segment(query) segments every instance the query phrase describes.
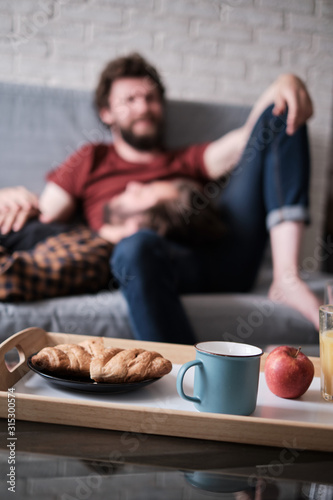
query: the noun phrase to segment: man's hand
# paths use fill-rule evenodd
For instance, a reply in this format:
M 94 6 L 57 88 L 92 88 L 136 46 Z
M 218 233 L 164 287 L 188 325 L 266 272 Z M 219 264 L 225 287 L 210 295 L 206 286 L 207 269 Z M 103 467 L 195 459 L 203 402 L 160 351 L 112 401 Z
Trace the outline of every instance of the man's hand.
M 273 114 L 277 116 L 282 114 L 288 106 L 287 125 L 286 133 L 291 135 L 313 115 L 313 107 L 311 99 L 303 82 L 297 76 L 290 74 L 283 74 L 275 81 L 275 90 Z
M 313 112 L 312 101 L 304 84 L 297 76 L 290 74 L 283 74 L 267 88 L 254 105 L 244 125 L 237 129 L 230 131 L 219 139 L 211 143 L 206 149 L 204 155 L 204 161 L 208 175 L 212 178 L 217 178 L 229 172 L 238 162 L 245 148 L 254 126 L 260 116 L 268 106 L 274 104 L 273 111 L 274 115 L 280 115 L 288 108 L 286 128 L 286 133 L 291 135 L 312 116 Z
M 1 234 L 7 234 L 12 230 L 17 231 L 21 229 L 29 218 L 39 215 L 38 202 L 38 197 L 23 187 L 15 187 L 5 188 L 0 190 L 0 230 Z
M 132 235 L 140 229 L 140 225 L 135 217 L 129 217 L 122 225 L 117 225 L 105 224 L 99 229 L 98 233 L 102 238 L 111 243 L 116 244 L 123 239 Z

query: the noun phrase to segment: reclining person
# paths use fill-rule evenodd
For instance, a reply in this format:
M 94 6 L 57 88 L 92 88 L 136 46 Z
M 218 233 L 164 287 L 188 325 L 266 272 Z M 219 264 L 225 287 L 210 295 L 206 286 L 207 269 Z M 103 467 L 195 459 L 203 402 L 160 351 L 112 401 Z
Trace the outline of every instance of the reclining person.
M 103 224 L 98 232 L 105 240 L 114 245 L 124 238 L 129 236 L 142 229 L 151 229 L 161 236 L 192 246 L 206 245 L 221 238 L 225 231 L 225 227 L 213 203 L 205 201 L 201 185 L 189 179 L 179 179 L 172 181 L 155 181 L 148 183 L 129 182 L 125 190 L 105 204 L 103 208 Z M 10 253 L 17 251 L 27 251 L 32 249 L 39 243 L 51 237 L 74 230 L 82 226 L 72 223 L 60 223 L 56 222 L 46 223 L 41 222 L 38 217 L 38 210 L 36 210 L 22 228 L 16 231 L 11 231 L 6 234 L 0 234 L 0 245 Z M 90 235 L 94 237 L 95 232 L 91 231 Z
M 138 54 L 112 60 L 102 73 L 96 92 L 96 104 L 102 121 L 111 128 L 114 141 L 112 145 L 103 144 L 85 145 L 49 175 L 47 184 L 39 200 L 24 189 L 7 188 L 0 192 L 1 227 L 3 232 L 19 229 L 37 207 L 41 212 L 40 220 L 45 222 L 68 220 L 80 202 L 90 227 L 106 237 L 108 225 L 103 222 L 103 208 L 109 199 L 114 200 L 135 181 L 140 184 L 144 199 L 144 184 L 156 180 L 162 181 L 186 177 L 200 183 L 207 199 L 213 199 L 226 220 L 227 234 L 222 240 L 202 247 L 193 247 L 172 242 L 150 229 L 141 229 L 118 240 L 111 259 L 111 270 L 118 280 L 129 307 L 129 314 L 134 335 L 141 339 L 176 342 L 194 343 L 193 331 L 179 298 L 181 293 L 227 292 L 244 292 L 250 290 L 256 277 L 268 235 L 271 241 L 273 264 L 273 280 L 268 297 L 297 309 L 318 328 L 318 301 L 298 275 L 298 258 L 303 228 L 308 222 L 309 153 L 305 122 L 312 114 L 311 100 L 303 83 L 294 75 L 282 75 L 260 97 L 243 126 L 208 144 L 198 144 L 175 151 L 167 151 L 163 146 L 164 104 L 164 87 L 156 70 Z M 166 185 L 161 190 L 166 197 Z M 228 178 L 221 183 L 221 175 Z
M 186 245 L 190 247 L 206 246 L 221 239 L 225 233 L 226 229 L 221 217 L 213 203 L 205 199 L 201 185 L 186 178 L 172 181 L 154 181 L 146 184 L 135 182 L 128 183 L 125 190 L 120 194 L 109 201 L 104 207 L 104 223 L 98 233 L 111 243 L 116 244 L 121 240 L 143 229 L 150 229 L 159 235 L 172 241 Z
M 109 261 L 113 246 L 121 240 L 144 228 L 153 230 L 158 234 L 173 241 L 192 246 L 206 245 L 221 238 L 225 230 L 218 213 L 211 204 L 199 205 L 202 194 L 200 185 L 192 181 L 184 180 L 153 182 L 143 185 L 130 183 L 125 191 L 104 206 L 104 225 L 102 237 L 80 224 L 50 223 L 43 223 L 36 217 L 31 219 L 18 231 L 0 235 L 0 300 L 13 302 L 38 300 L 51 297 L 87 293 L 94 293 L 108 286 L 111 278 L 109 272 Z M 144 200 L 138 196 L 141 186 L 144 190 Z M 163 195 L 164 190 L 168 195 Z

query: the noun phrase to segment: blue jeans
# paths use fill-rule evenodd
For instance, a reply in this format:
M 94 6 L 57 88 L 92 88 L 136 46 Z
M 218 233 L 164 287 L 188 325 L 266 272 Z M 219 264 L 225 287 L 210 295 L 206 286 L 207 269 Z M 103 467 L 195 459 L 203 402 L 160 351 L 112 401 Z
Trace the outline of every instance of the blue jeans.
M 309 222 L 308 207 L 308 196 L 310 165 L 306 125 L 302 127 L 291 137 L 285 133 L 286 115 L 274 118 L 271 106 L 266 109 L 257 122 L 238 165 L 226 179 L 208 181 L 204 187 L 204 195 L 217 205 L 227 226 L 227 233 L 219 242 L 196 248 L 191 248 L 169 241 L 150 230 L 142 230 L 118 243 L 115 248 L 111 260 L 111 269 L 128 303 L 130 320 L 135 337 L 142 340 L 193 344 L 195 340 L 192 328 L 178 295 L 214 292 L 248 292 L 253 285 L 263 256 L 269 230 L 275 225 L 286 220 Z

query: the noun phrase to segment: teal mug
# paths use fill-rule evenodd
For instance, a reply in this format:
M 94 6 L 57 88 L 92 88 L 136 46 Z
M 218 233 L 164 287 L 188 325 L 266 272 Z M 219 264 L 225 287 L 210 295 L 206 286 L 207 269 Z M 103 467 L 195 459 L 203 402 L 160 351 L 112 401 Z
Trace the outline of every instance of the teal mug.
M 260 358 L 263 353 L 262 349 L 251 345 L 241 343 L 216 341 L 198 343 L 194 346 L 196 351 L 196 359 L 185 364 L 180 368 L 177 378 L 177 392 L 183 398 L 194 403 L 194 405 L 198 411 L 239 415 L 250 415 L 255 410 L 257 397 L 260 367 Z M 190 367 L 195 367 L 193 396 L 186 395 L 183 388 L 184 375 Z

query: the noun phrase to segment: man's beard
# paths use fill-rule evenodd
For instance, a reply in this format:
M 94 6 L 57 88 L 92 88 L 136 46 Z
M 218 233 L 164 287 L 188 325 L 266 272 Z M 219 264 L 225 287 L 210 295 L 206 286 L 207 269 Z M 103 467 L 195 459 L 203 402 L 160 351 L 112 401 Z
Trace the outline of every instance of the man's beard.
M 103 208 L 103 222 L 109 224 L 114 225 L 118 225 L 122 224 L 131 216 L 136 215 L 141 212 L 137 210 L 127 210 L 121 206 L 113 205 L 113 207 L 110 203 L 106 203 Z
M 124 141 L 131 146 L 136 149 L 140 151 L 150 151 L 162 148 L 163 143 L 164 129 L 164 123 L 162 120 L 158 121 L 153 118 L 155 126 L 155 131 L 149 134 L 136 135 L 133 131 L 133 126 L 127 128 L 127 129 L 119 127 L 119 131 Z

